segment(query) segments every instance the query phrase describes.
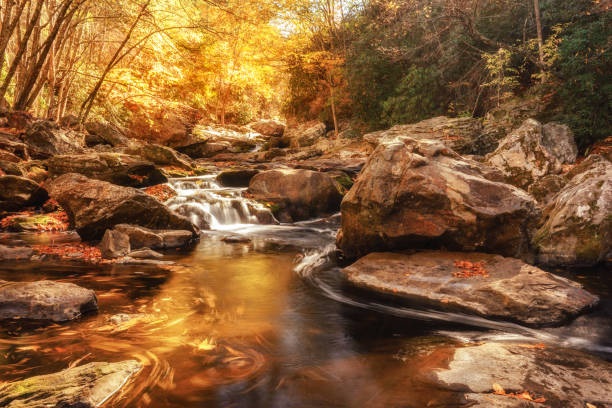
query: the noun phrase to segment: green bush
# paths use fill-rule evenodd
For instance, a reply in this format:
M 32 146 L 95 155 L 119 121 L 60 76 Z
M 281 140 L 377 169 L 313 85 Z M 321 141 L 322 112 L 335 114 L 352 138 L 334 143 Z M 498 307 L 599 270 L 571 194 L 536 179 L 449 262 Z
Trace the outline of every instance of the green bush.
M 399 83 L 395 90 L 395 94 L 382 103 L 383 119 L 383 123 L 390 126 L 397 124 L 412 123 L 420 121 L 436 115 L 444 111 L 444 99 L 445 91 L 440 83 L 439 74 L 434 70 L 430 68 L 423 68 L 411 66 L 407 73 Z

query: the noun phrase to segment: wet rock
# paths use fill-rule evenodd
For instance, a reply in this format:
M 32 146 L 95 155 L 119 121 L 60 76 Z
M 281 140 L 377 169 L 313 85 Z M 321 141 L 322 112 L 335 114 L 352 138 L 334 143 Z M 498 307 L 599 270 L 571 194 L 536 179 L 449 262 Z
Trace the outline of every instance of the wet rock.
M 12 247 L 0 244 L 0 261 L 28 260 L 32 257 L 33 253 L 32 248 L 26 247 Z
M 8 175 L 10 176 L 0 176 L 0 211 L 15 211 L 25 207 L 42 205 L 49 197 L 47 191 L 34 181 L 23 177 Z
M 249 237 L 242 235 L 237 234 L 234 234 L 223 237 L 221 240 L 226 243 L 249 243 L 252 241 Z
M 190 231 L 193 237 L 197 237 L 197 228 L 186 218 L 178 215 L 154 198 L 139 190 L 131 188 L 117 186 L 107 182 L 89 179 L 82 175 L 71 173 L 59 177 L 48 184 L 49 194 L 56 199 L 67 212 L 72 223 L 83 240 L 100 240 L 107 229 L 112 229 L 115 225 L 128 223 L 154 229 L 177 229 Z
M 306 219 L 319 215 L 330 214 L 337 211 L 342 197 L 333 180 L 327 174 L 306 170 L 281 169 L 265 171 L 258 174 L 251 180 L 248 191 L 257 200 L 274 203 L 277 207 L 275 212 L 283 213 L 295 221 Z
M 252 178 L 259 173 L 259 170 L 251 169 L 232 169 L 221 172 L 217 177 L 217 179 L 224 187 L 248 187 L 249 184 Z
M 291 146 L 295 148 L 313 146 L 318 140 L 326 135 L 327 127 L 323 122 L 313 121 L 301 124 L 295 127 L 288 127 L 285 132 L 286 137 L 291 140 Z
M 546 206 L 567 183 L 569 181 L 562 175 L 549 175 L 537 180 L 529 186 L 528 191 L 541 205 Z
M 44 408 L 51 407 L 74 408 L 92 408 L 101 406 L 126 385 L 126 383 L 142 369 L 142 364 L 134 360 L 112 363 L 94 362 L 64 370 L 56 373 L 32 377 L 27 379 L 0 385 L 0 406 L 15 408 Z
M 97 300 L 94 291 L 86 289 L 70 283 L 45 281 L 27 282 L 14 282 L 0 281 L 0 319 L 15 319 L 15 318 L 61 322 L 75 319 L 88 312 L 97 310 Z
M 441 143 L 436 141 L 405 138 L 398 141 L 383 143 L 372 154 L 355 183 L 342 202 L 342 228 L 338 236 L 337 244 L 349 260 L 374 251 L 419 248 L 448 248 L 453 250 L 490 252 L 529 260 L 532 256 L 530 244 L 531 234 L 540 215 L 536 201 L 525 192 L 513 186 L 498 181 L 499 172 L 485 165 L 461 157 Z
M 262 120 L 257 122 L 256 122 L 249 125 L 250 128 L 259 133 L 266 136 L 276 137 L 280 137 L 284 134 L 286 125 L 278 121 L 272 120 Z
M 418 140 L 425 139 L 436 140 L 442 143 L 451 149 L 463 154 L 479 154 L 478 149 L 475 149 L 474 144 L 481 133 L 483 128 L 481 123 L 478 119 L 472 118 L 450 118 L 442 116 L 429 119 L 413 124 L 395 126 L 390 129 L 371 133 L 364 135 L 364 139 L 374 147 L 382 143 L 387 143 L 399 138 L 409 137 Z
M 410 255 L 398 253 L 371 253 L 341 271 L 352 285 L 377 292 L 394 296 L 419 305 L 449 311 L 474 314 L 489 318 L 509 320 L 532 326 L 547 326 L 560 324 L 595 306 L 599 299 L 585 290 L 578 284 L 524 263 L 517 259 L 488 254 L 472 253 L 427 251 Z
M 434 371 L 431 376 L 440 388 L 465 394 L 465 406 L 486 408 L 493 407 L 535 407 L 544 406 L 554 408 L 583 408 L 588 406 L 601 407 L 609 406 L 612 402 L 612 391 L 608 385 L 612 383 L 612 364 L 590 355 L 575 350 L 550 347 L 539 348 L 522 345 L 498 343 L 486 343 L 481 345 L 455 348 L 447 368 Z M 505 396 L 494 395 L 493 384 L 497 384 L 507 392 L 520 393 L 527 391 L 534 398 L 545 398 L 544 404 L 538 404 Z
M 159 236 L 162 238 L 164 248 L 179 248 L 187 246 L 191 244 L 194 240 L 193 234 L 189 231 L 183 230 L 174 230 L 170 231 L 158 231 Z
M 141 144 L 134 144 L 126 149 L 125 152 L 140 157 L 157 165 L 177 167 L 184 170 L 191 171 L 192 167 L 188 156 L 184 155 L 169 147 L 154 144 L 145 143 Z
M 162 237 L 150 229 L 139 226 L 126 224 L 118 224 L 113 229 L 127 235 L 129 238 L 129 242 L 132 249 L 149 248 L 156 249 L 160 249 L 164 247 Z
M 143 248 L 138 250 L 130 252 L 128 255 L 130 258 L 139 259 L 159 259 L 163 258 L 164 255 L 152 250 L 152 249 L 147 248 Z
M 61 155 L 50 158 L 47 162 L 49 173 L 51 177 L 57 177 L 64 174 L 71 173 L 78 173 L 92 179 L 100 180 L 127 187 L 147 187 L 167 182 L 167 178 L 162 173 L 154 164 L 136 157 L 128 155 L 115 153 L 88 153 L 90 154 L 70 155 Z
M 577 153 L 572 133 L 565 127 L 554 124 L 548 125 L 545 133 L 542 124 L 535 120 L 529 118 L 516 130 L 499 142 L 498 148 L 486 157 L 486 163 L 501 170 L 509 183 L 526 190 L 533 182 L 549 174 L 560 174 L 563 164 L 572 157 L 572 152 Z
M 22 141 L 27 145 L 30 156 L 35 159 L 46 159 L 53 156 L 65 154 L 75 154 L 82 153 L 85 145 L 85 136 L 70 129 L 60 128 L 56 123 L 48 121 L 37 121 L 28 126 Z
M 534 244 L 538 250 L 538 261 L 543 264 L 561 266 L 591 266 L 612 257 L 612 163 L 599 155 L 591 155 L 585 161 L 568 173 L 567 177 L 571 179 L 544 210 L 545 221 L 534 237 Z
M 99 121 L 90 121 L 85 124 L 85 128 L 89 134 L 104 141 L 104 143 L 115 147 L 120 146 L 124 146 L 129 143 L 129 139 L 125 136 L 124 132 L 118 127 L 111 124 Z
M 106 230 L 106 231 L 99 246 L 102 257 L 106 259 L 112 259 L 125 256 L 131 251 L 130 244 L 130 237 L 127 235 L 121 232 L 113 230 Z

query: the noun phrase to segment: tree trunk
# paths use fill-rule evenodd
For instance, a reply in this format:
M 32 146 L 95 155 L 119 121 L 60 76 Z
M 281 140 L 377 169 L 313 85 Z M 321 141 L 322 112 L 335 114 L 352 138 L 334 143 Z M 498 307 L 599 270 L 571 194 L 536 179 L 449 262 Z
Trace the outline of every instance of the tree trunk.
M 537 33 L 538 45 L 539 57 L 539 61 L 541 66 L 541 70 L 544 71 L 544 63 L 543 42 L 543 38 L 541 20 L 540 11 L 539 0 L 534 0 L 535 17 L 536 23 Z M 544 77 L 541 78 L 544 80 Z

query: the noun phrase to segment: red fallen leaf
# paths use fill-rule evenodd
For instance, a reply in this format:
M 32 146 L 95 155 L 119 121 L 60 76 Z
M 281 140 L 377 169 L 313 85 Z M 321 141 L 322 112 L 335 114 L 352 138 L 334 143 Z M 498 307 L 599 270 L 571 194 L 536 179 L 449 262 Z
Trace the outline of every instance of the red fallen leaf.
M 520 393 L 509 393 L 504 390 L 499 384 L 495 383 L 492 386 L 493 390 L 493 394 L 520 399 L 521 399 L 538 403 L 542 403 L 546 402 L 546 399 L 542 397 L 534 399 L 532 395 L 528 391 L 524 391 Z
M 177 195 L 176 191 L 170 186 L 163 184 L 159 184 L 161 185 L 157 185 L 147 188 L 143 191 L 148 194 L 154 197 L 163 202 Z
M 128 177 L 139 182 L 142 182 L 146 177 L 147 176 L 142 176 L 131 174 L 129 174 Z
M 467 261 L 454 261 L 454 267 L 462 269 L 457 272 L 453 272 L 453 276 L 456 278 L 468 278 L 472 277 L 479 276 L 486 278 L 490 276 L 488 272 L 484 267 L 485 263 L 483 262 L 478 262 L 474 263 Z

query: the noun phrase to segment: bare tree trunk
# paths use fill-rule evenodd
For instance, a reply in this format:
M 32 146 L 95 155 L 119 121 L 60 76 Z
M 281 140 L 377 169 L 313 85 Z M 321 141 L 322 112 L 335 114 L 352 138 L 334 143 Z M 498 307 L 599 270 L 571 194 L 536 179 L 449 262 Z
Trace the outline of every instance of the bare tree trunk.
M 543 38 L 541 20 L 540 11 L 539 0 L 533 0 L 534 4 L 535 12 L 535 16 L 537 32 L 539 59 L 542 72 L 544 69 L 544 63 L 543 42 Z M 545 77 L 542 77 L 543 82 Z

